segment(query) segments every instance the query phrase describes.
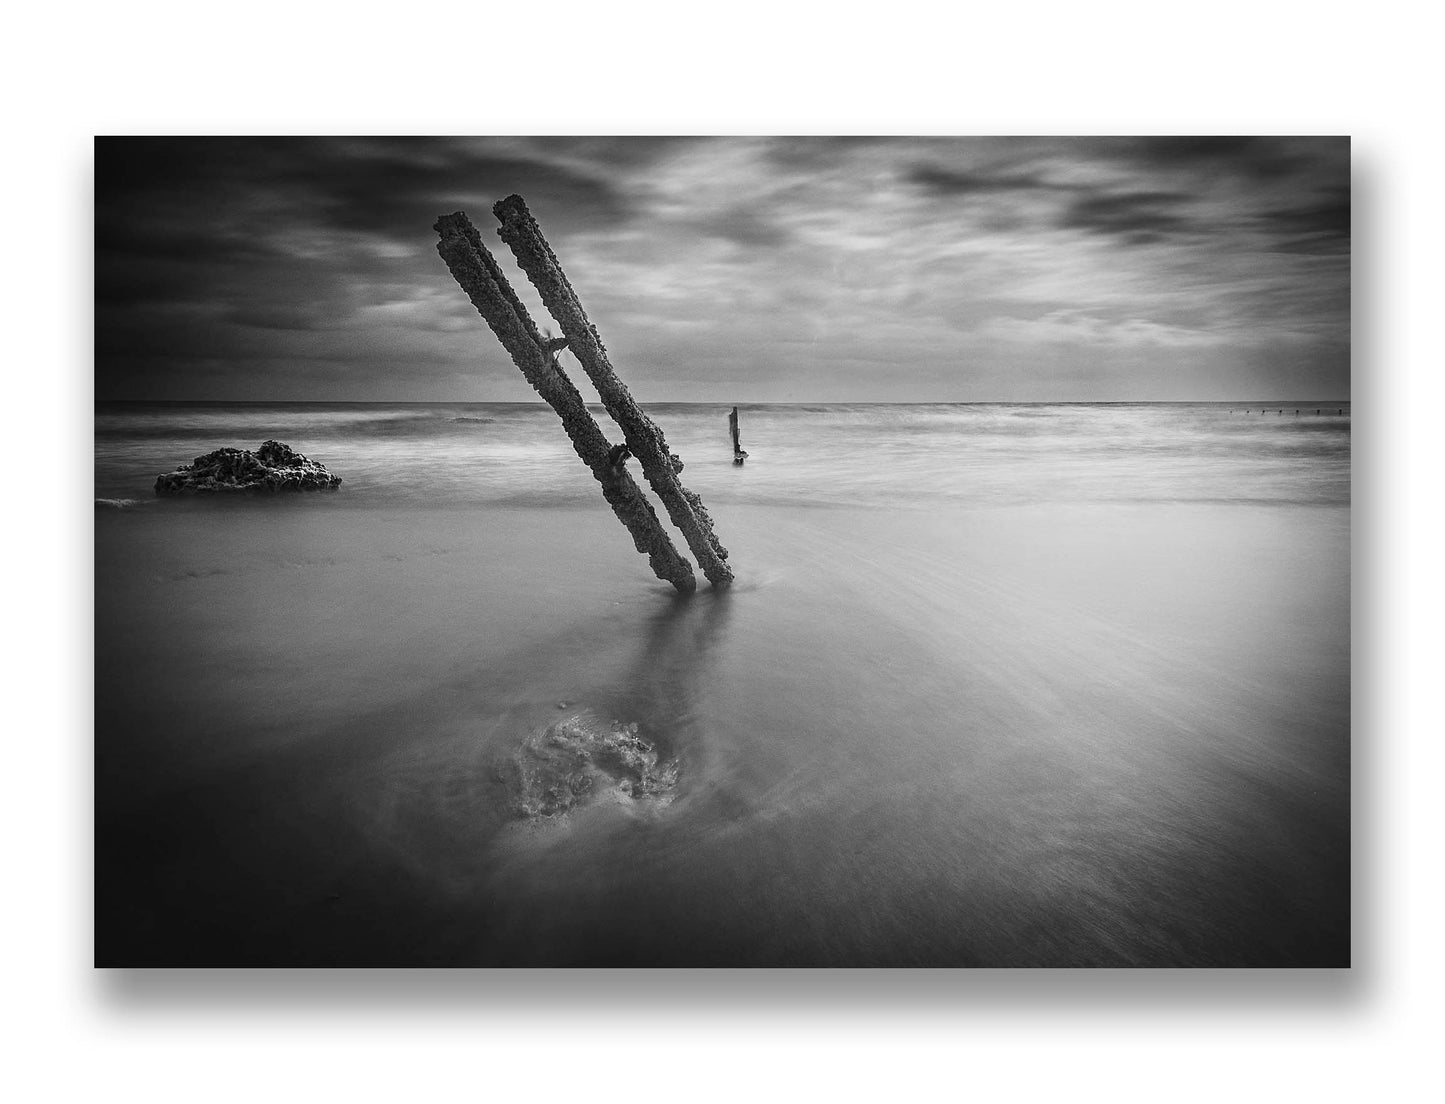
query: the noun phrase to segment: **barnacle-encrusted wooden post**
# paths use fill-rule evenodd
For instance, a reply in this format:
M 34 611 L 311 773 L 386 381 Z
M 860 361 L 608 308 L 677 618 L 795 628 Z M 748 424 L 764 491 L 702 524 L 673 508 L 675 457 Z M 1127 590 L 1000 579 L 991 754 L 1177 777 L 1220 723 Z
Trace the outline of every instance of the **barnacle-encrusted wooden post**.
M 440 236 L 438 251 L 453 275 L 527 379 L 560 416 L 573 447 L 601 485 L 605 498 L 630 532 L 638 551 L 647 554 L 654 573 L 682 592 L 693 592 L 697 586 L 691 563 L 678 552 L 644 494 L 622 465 L 612 463 L 612 447 L 586 408 L 583 398 L 555 361 L 556 342 L 545 341 L 464 212 L 441 216 L 433 226 Z
M 713 532 L 712 521 L 699 497 L 681 484 L 676 475 L 683 467 L 681 459 L 669 451 L 662 432 L 640 408 L 613 369 L 595 327 L 587 317 L 560 264 L 520 196 L 512 195 L 498 202 L 493 209 L 501 224 L 500 237 L 507 243 L 567 339 L 568 347 L 595 385 L 607 411 L 621 428 L 628 448 L 638 460 L 651 487 L 686 540 L 708 580 L 716 587 L 728 586 L 734 575 L 725 560 L 729 554 Z

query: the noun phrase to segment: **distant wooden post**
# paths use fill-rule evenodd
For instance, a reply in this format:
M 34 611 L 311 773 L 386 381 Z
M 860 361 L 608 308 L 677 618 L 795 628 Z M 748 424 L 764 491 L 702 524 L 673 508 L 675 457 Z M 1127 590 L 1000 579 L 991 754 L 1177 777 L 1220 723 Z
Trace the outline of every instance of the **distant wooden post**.
M 739 433 L 739 422 L 737 406 L 734 406 L 729 415 L 729 423 L 734 452 L 734 464 L 739 466 L 743 464 L 748 455 L 740 446 Z
M 669 450 L 662 432 L 640 408 L 614 370 L 597 331 L 588 318 L 557 259 L 520 196 L 512 195 L 495 204 L 493 210 L 501 225 L 500 234 L 563 331 L 569 351 L 577 358 L 597 389 L 604 406 L 622 430 L 629 450 L 638 460 L 649 483 L 678 527 L 708 580 L 716 587 L 726 587 L 733 579 L 726 551 L 713 531 L 712 522 L 699 497 L 681 484 L 676 475 L 684 467 L 681 459 Z
M 439 217 L 433 228 L 441 235 L 437 248 L 452 274 L 532 386 L 560 416 L 573 447 L 601 485 L 605 499 L 633 537 L 636 550 L 647 555 L 654 573 L 684 593 L 695 591 L 696 582 L 691 563 L 678 552 L 644 494 L 620 462 L 613 462 L 616 453 L 586 408 L 581 395 L 556 362 L 556 352 L 563 342 L 544 339 L 464 212 Z

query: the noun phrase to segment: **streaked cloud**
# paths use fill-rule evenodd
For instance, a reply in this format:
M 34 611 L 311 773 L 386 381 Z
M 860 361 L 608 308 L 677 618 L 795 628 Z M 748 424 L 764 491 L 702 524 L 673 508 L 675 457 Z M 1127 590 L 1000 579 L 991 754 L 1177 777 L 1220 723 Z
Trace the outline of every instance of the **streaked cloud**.
M 102 139 L 97 142 L 96 371 L 99 397 L 523 399 L 532 395 L 436 257 L 431 222 L 444 211 L 467 209 L 510 271 L 512 258 L 492 233 L 491 202 L 515 191 L 527 198 L 620 367 L 641 398 L 660 400 L 1218 398 L 1348 394 L 1350 193 L 1347 139 L 1226 137 L 1157 138 L 890 138 Z M 513 281 L 541 323 L 548 321 L 524 277 Z

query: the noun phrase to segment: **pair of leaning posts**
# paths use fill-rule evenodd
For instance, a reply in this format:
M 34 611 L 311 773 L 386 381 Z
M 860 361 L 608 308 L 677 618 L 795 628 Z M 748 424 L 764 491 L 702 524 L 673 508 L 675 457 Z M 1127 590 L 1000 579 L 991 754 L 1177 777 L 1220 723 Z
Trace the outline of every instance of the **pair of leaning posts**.
M 697 588 L 691 562 L 677 550 L 650 503 L 623 464 L 628 452 L 638 460 L 645 477 L 685 540 L 709 582 L 716 588 L 726 587 L 733 579 L 726 551 L 714 533 L 711 519 L 698 496 L 678 481 L 683 461 L 669 450 L 662 432 L 637 404 L 614 371 L 595 327 L 588 319 L 561 266 L 520 196 L 512 195 L 494 205 L 493 211 L 500 223 L 499 234 L 561 328 L 563 337 L 549 340 L 542 335 L 467 216 L 462 211 L 439 217 L 433 228 L 441 235 L 437 248 L 450 271 L 530 383 L 559 415 L 575 450 L 601 486 L 604 497 L 631 534 L 637 550 L 647 555 L 655 575 L 687 594 Z M 557 362 L 557 354 L 564 346 L 573 353 L 596 388 L 606 410 L 623 432 L 625 446 L 612 446 L 589 413 L 585 401 Z

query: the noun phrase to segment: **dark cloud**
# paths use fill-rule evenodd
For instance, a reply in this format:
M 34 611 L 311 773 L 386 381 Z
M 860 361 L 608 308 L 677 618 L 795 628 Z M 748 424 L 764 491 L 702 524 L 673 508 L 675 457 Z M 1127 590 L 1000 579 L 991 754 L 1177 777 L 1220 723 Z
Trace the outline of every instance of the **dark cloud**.
M 1262 136 L 1158 136 L 1121 140 L 1121 147 L 1129 159 L 1146 168 L 1189 173 L 1231 174 L 1262 181 L 1282 179 L 1309 169 L 1319 158 L 1344 141 L 1340 139 L 1305 140 L 1295 143 Z
M 280 172 L 274 143 L 263 139 L 244 143 L 237 139 L 101 138 L 96 141 L 96 302 L 99 310 L 110 304 L 166 303 L 210 298 L 228 274 L 243 279 L 282 259 L 262 236 L 245 231 L 256 219 L 243 216 L 258 195 L 253 189 L 254 181 Z
M 1268 139 L 1256 136 L 1164 136 L 1144 137 L 1134 140 L 1138 148 L 1147 159 L 1159 162 L 1193 162 L 1226 158 L 1237 158 L 1248 155 L 1268 154 L 1274 147 Z
M 1049 183 L 1036 173 L 994 173 L 950 170 L 927 164 L 914 165 L 906 172 L 906 179 L 936 196 L 964 196 L 1038 190 L 1068 190 L 1066 186 Z
M 101 137 L 95 139 L 97 202 L 106 206 L 125 205 L 138 199 L 147 204 L 159 197 L 182 195 L 199 187 L 212 187 L 225 182 L 275 178 L 284 175 L 308 158 L 304 140 L 279 138 L 179 137 Z
M 1173 236 L 1192 235 L 1200 232 L 1200 227 L 1181 209 L 1189 197 L 1176 193 L 1164 192 L 1096 193 L 1072 201 L 1061 217 L 1059 225 L 1064 228 L 1115 237 L 1128 244 L 1148 244 Z
M 171 208 L 165 212 L 144 212 L 128 217 L 107 209 L 105 222 L 97 221 L 96 244 L 98 252 L 108 257 L 139 261 L 190 263 L 198 262 L 247 265 L 275 260 L 281 254 L 267 242 L 222 230 L 208 223 L 199 211 L 194 218 L 187 209 Z
M 536 157 L 500 155 L 481 145 L 412 139 L 141 139 L 97 139 L 97 244 L 101 249 L 148 255 L 210 257 L 251 247 L 262 233 L 274 242 L 336 228 L 408 243 L 426 237 L 437 214 L 467 206 L 478 220 L 488 217 L 490 202 L 514 191 L 526 194 L 533 211 L 568 225 L 610 226 L 630 215 L 628 200 L 604 178 Z
M 1328 254 L 1349 253 L 1351 238 L 1351 202 L 1349 190 L 1336 188 L 1330 190 L 1311 202 L 1274 208 L 1264 212 L 1261 220 L 1267 230 L 1276 237 L 1275 248 L 1282 252 Z
M 321 303 L 243 303 L 226 309 L 221 317 L 238 325 L 261 329 L 303 331 L 331 328 L 335 323 L 335 315 L 327 310 Z
M 379 233 L 404 241 L 414 240 L 420 228 L 428 230 L 436 215 L 465 207 L 477 221 L 490 220 L 490 203 L 513 192 L 525 195 L 532 210 L 541 218 L 548 215 L 569 225 L 612 226 L 627 219 L 630 211 L 627 199 L 604 179 L 540 160 L 514 156 L 496 156 L 465 149 L 444 160 L 418 157 L 421 148 L 400 140 L 375 146 L 367 151 L 313 161 L 293 178 L 309 194 L 298 198 L 337 228 Z
M 429 287 L 445 286 L 448 277 L 434 256 L 432 222 L 439 213 L 468 208 L 483 227 L 491 222 L 490 203 L 511 192 L 521 192 L 552 233 L 564 238 L 570 230 L 616 227 L 631 217 L 633 206 L 600 169 L 576 168 L 576 151 L 562 143 L 411 139 L 173 138 L 98 138 L 96 143 L 95 276 L 98 394 L 124 386 L 125 365 L 166 355 L 240 358 L 274 352 L 278 360 L 293 355 L 299 335 L 330 330 L 338 343 L 350 336 L 357 357 L 376 342 L 360 312 Z M 664 147 L 611 143 L 615 160 L 656 156 Z M 438 328 L 413 315 L 403 321 L 418 331 Z M 594 154 L 609 144 L 591 139 Z
M 692 136 L 639 136 L 630 137 L 598 136 L 536 139 L 537 147 L 553 154 L 612 168 L 644 168 L 664 157 L 696 147 L 716 143 L 716 138 Z

